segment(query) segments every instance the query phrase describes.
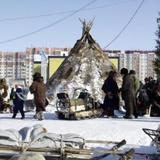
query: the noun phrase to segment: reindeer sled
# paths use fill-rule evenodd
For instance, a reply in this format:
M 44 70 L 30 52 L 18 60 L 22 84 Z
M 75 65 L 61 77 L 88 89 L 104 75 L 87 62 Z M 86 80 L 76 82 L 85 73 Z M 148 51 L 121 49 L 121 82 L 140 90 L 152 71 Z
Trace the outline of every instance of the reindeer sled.
M 74 98 L 70 99 L 67 93 L 58 93 L 57 95 L 58 101 L 57 99 L 56 107 L 57 111 L 56 112 L 58 116 L 59 119 L 65 119 L 76 120 L 88 118 L 92 118 L 99 117 L 101 116 L 103 112 L 102 105 L 98 102 L 94 101 L 94 100 L 91 96 L 86 89 L 82 89 L 77 99 L 74 95 Z M 78 89 L 79 90 L 79 88 L 75 90 L 75 93 Z
M 17 154 L 28 153 L 38 153 L 42 155 L 47 159 L 45 160 L 61 160 L 88 160 L 86 159 L 98 160 L 102 159 L 110 155 L 114 155 L 119 156 L 119 159 L 124 160 L 130 160 L 134 152 L 134 150 L 132 149 L 126 152 L 120 151 L 119 150 L 120 147 L 126 144 L 126 140 L 122 140 L 121 142 L 103 141 L 97 140 L 86 140 L 80 136 L 76 134 L 60 134 L 48 133 L 47 130 L 40 125 L 36 125 L 32 127 L 25 127 L 18 131 L 16 130 L 1 130 L 0 133 L 0 158 L 1 160 L 8 159 Z M 108 145 L 108 148 L 101 148 L 100 150 L 97 148 L 89 147 L 86 145 L 91 144 L 91 143 L 104 145 Z

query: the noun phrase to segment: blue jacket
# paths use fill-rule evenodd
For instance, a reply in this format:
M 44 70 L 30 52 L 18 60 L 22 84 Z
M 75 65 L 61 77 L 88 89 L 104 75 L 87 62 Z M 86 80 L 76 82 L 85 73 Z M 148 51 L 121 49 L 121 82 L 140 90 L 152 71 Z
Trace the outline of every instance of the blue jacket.
M 17 88 L 16 90 L 15 99 L 13 101 L 14 107 L 19 108 L 23 107 L 24 101 L 24 96 L 21 88 Z

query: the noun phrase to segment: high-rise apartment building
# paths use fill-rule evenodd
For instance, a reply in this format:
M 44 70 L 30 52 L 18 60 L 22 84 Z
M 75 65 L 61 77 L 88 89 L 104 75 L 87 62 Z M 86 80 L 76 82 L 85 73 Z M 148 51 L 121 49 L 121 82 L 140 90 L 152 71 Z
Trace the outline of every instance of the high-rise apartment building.
M 142 81 L 144 81 L 145 77 L 149 77 L 150 76 L 154 78 L 156 78 L 156 76 L 154 70 L 153 61 L 154 61 L 156 56 L 154 52 L 155 51 L 140 51 L 142 50 L 135 51 L 131 50 L 125 51 L 118 51 L 106 50 L 105 53 L 108 54 L 109 57 L 118 57 L 119 59 L 119 69 L 120 69 L 124 67 L 130 70 L 132 69 L 136 71 L 137 75 L 138 78 Z
M 30 54 L 30 52 L 25 51 L 27 52 L 0 52 L 0 78 L 6 78 L 8 82 L 8 83 L 12 83 L 16 80 L 17 81 L 22 81 L 26 84 L 29 85 L 31 81 L 31 75 L 33 72 L 32 68 L 33 60 L 32 54 Z

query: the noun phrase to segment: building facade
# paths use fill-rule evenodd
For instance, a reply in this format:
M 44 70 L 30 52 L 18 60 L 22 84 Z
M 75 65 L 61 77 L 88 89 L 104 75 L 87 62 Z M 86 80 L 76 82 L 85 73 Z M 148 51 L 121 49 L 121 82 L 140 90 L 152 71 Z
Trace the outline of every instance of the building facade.
M 7 82 L 12 85 L 14 81 L 24 82 L 24 85 L 29 85 L 29 84 L 31 80 L 31 75 L 33 72 L 32 68 L 33 60 L 32 56 L 29 52 L 25 51 L 27 52 L 0 52 L 0 78 L 6 78 Z
M 41 57 L 40 52 L 42 51 L 46 54 L 48 58 L 51 57 L 67 57 L 69 53 L 70 49 L 66 48 L 27 48 L 25 52 L 0 52 L 0 78 L 6 78 L 8 82 L 12 84 L 14 80 L 15 81 L 24 81 L 25 84 L 29 86 L 32 82 L 32 75 L 34 74 L 35 70 L 34 66 L 38 61 L 41 66 Z M 137 72 L 137 77 L 142 81 L 144 81 L 144 78 L 147 77 L 152 76 L 150 77 L 156 78 L 154 70 L 153 61 L 154 61 L 156 56 L 154 52 L 155 51 L 136 51 L 130 50 L 126 51 L 114 50 L 105 50 L 104 53 L 105 53 L 111 58 L 116 58 L 119 60 L 114 62 L 118 63 L 117 65 L 119 70 L 124 67 L 128 69 L 129 70 L 133 69 Z M 46 77 L 50 77 L 47 74 Z
M 103 52 L 105 52 L 110 57 L 119 57 L 119 70 L 124 67 L 128 69 L 129 70 L 135 70 L 138 78 L 140 79 L 138 80 L 144 81 L 145 78 L 150 76 L 154 78 L 156 78 L 156 74 L 155 76 L 153 61 L 155 60 L 156 56 L 154 52 L 155 51 L 142 51 L 140 50 L 136 51 L 132 50 L 124 51 L 116 50 L 118 51 L 107 50 Z

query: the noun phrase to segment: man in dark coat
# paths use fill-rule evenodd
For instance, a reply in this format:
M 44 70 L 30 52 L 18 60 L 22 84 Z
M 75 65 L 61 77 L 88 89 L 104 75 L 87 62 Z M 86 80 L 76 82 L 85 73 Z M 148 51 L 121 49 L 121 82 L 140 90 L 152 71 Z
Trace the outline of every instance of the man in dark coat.
M 115 117 L 114 112 L 114 111 L 117 107 L 119 101 L 118 92 L 119 91 L 118 86 L 116 81 L 116 77 L 117 73 L 115 71 L 111 71 L 110 70 L 109 75 L 105 81 L 102 87 L 103 92 L 104 90 L 105 95 L 104 104 L 103 102 L 104 115 L 107 115 L 109 117 Z
M 128 75 L 128 70 L 126 68 L 122 68 L 120 74 L 121 72 L 121 74 L 123 77 L 123 79 L 121 91 L 122 99 L 123 99 L 125 104 L 126 114 L 124 117 L 125 118 L 130 119 L 134 117 L 134 115 L 136 119 L 138 115 L 133 113 L 135 113 L 135 107 L 136 103 L 135 94 L 134 84 L 134 80 L 133 75 L 132 77 L 129 73 Z
M 44 110 L 45 112 L 46 96 L 46 87 L 43 81 L 43 78 L 40 73 L 36 72 L 33 76 L 33 82 L 29 89 L 30 89 L 30 91 L 33 95 L 34 93 L 34 100 L 36 107 L 36 113 L 34 117 L 35 118 L 39 120 L 43 120 L 44 119 L 43 112 Z
M 160 117 L 160 83 L 156 83 L 158 84 L 155 84 L 153 91 L 153 101 L 152 99 L 153 102 L 152 103 L 151 116 L 156 116 Z

